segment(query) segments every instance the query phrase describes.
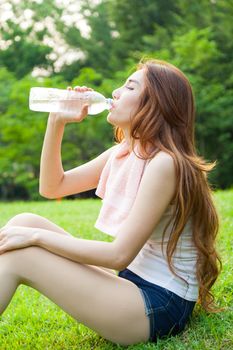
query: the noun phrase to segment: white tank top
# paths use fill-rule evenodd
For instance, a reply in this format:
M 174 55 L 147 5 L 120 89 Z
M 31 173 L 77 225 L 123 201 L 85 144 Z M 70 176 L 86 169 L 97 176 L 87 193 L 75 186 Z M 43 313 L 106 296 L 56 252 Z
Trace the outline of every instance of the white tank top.
M 191 235 L 191 222 L 189 219 L 178 241 L 176 249 L 174 253 L 172 262 L 175 269 L 176 273 L 187 281 L 186 283 L 170 271 L 167 261 L 166 254 L 166 248 L 172 223 L 169 225 L 164 238 L 164 247 L 162 252 L 161 246 L 162 240 L 162 233 L 171 215 L 175 205 L 169 205 L 158 224 L 154 230 L 150 238 L 143 247 L 133 261 L 129 264 L 127 268 L 144 279 L 167 289 L 173 292 L 183 298 L 190 301 L 197 301 L 198 297 L 198 284 L 196 276 L 196 270 L 197 252 L 196 248 L 192 242 Z

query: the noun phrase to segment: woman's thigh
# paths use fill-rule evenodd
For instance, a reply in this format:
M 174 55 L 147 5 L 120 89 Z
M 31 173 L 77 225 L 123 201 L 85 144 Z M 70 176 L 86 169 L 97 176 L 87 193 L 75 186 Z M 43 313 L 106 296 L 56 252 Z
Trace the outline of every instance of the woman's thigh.
M 42 248 L 35 246 L 7 252 L 0 256 L 0 263 L 6 261 L 11 262 L 7 264 L 9 273 L 17 276 L 21 283 L 29 286 L 37 290 L 47 297 L 79 322 L 82 323 L 110 341 L 124 345 L 134 344 L 147 341 L 149 338 L 149 321 L 145 313 L 144 303 L 140 292 L 137 286 L 132 282 L 117 276 L 108 273 L 97 267 L 81 264 L 70 260 L 52 253 Z
M 13 217 L 7 222 L 6 226 L 9 225 L 33 227 L 36 227 L 48 230 L 52 232 L 55 232 L 60 233 L 66 235 L 71 235 L 70 233 L 66 231 L 61 227 L 52 222 L 46 218 L 36 214 L 32 213 L 22 213 Z M 98 267 L 108 272 L 109 273 L 116 275 L 117 273 L 116 271 L 106 268 L 102 267 Z

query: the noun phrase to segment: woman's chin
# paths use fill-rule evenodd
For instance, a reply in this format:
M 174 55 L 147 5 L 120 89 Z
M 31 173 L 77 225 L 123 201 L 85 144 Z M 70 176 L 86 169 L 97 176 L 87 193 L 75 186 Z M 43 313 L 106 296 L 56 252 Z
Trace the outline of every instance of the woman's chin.
M 129 127 L 129 124 L 128 120 L 122 120 L 122 118 L 119 118 L 119 113 L 115 114 L 110 111 L 106 118 L 107 122 L 116 127 L 120 127 L 120 128 L 124 129 Z
M 106 118 L 109 123 L 113 125 L 117 125 L 116 124 L 114 121 L 114 117 L 113 119 L 112 115 L 111 111 L 110 111 L 107 116 Z

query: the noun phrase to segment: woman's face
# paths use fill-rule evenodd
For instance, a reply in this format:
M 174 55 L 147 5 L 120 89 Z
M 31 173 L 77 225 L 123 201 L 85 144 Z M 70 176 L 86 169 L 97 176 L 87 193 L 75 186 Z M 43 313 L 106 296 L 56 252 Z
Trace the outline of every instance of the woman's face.
M 139 103 L 139 97 L 142 92 L 144 88 L 144 70 L 142 69 L 133 73 L 127 80 L 124 85 L 113 91 L 112 95 L 114 100 L 113 101 L 113 106 L 109 113 L 107 117 L 107 121 L 113 125 L 121 127 L 124 130 L 128 129 L 131 116 L 137 108 Z

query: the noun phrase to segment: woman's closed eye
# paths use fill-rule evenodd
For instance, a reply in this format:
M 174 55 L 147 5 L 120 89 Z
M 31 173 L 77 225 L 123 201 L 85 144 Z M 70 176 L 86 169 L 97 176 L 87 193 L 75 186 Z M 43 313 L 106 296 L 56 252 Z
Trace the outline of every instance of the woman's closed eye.
M 126 88 L 130 90 L 134 90 L 135 89 L 131 87 L 127 87 L 126 85 Z

